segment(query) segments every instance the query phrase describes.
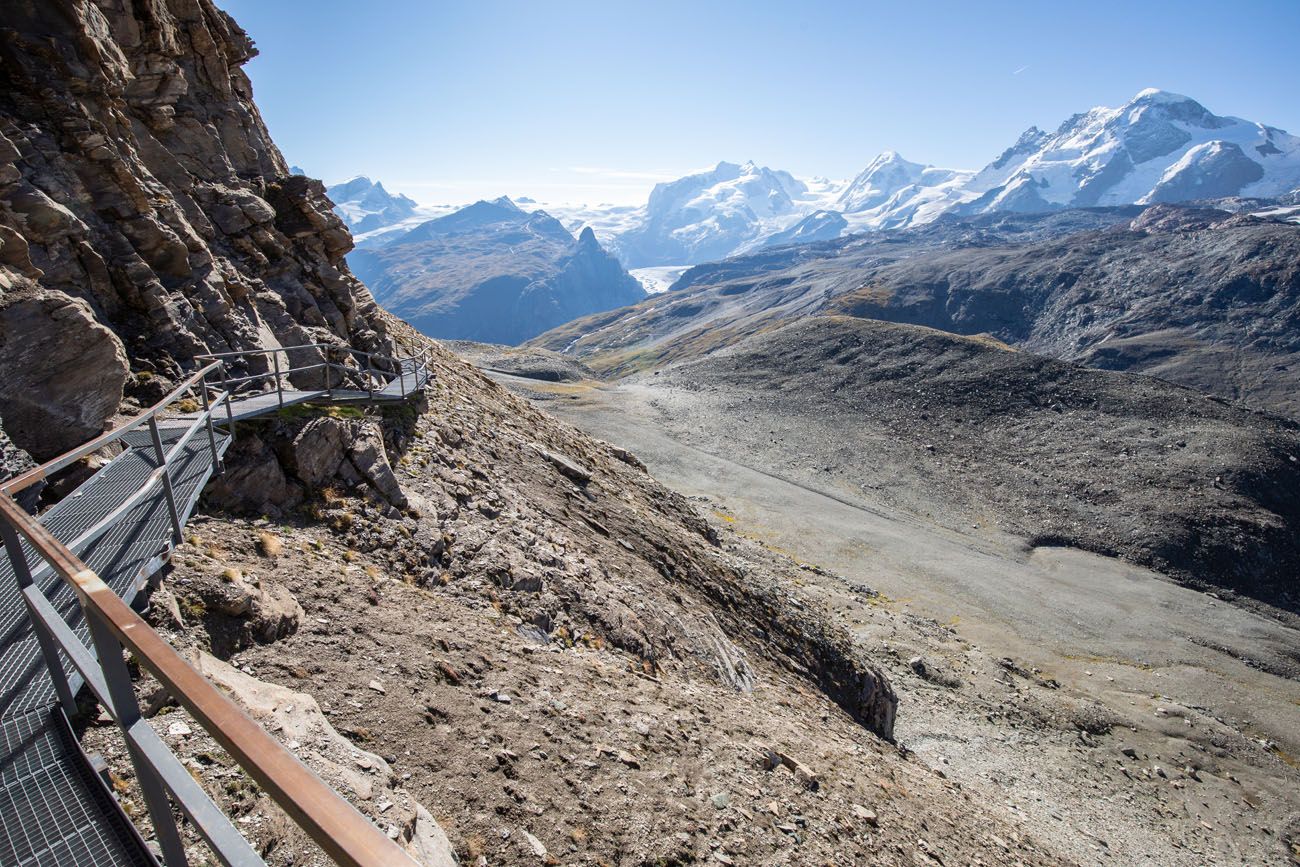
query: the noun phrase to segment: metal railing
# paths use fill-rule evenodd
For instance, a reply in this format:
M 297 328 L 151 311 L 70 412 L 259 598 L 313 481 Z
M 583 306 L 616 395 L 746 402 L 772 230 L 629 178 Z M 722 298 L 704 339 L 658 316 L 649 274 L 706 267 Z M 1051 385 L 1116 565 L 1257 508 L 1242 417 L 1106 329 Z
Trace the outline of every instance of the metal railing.
M 281 407 L 286 393 L 301 390 L 285 387 L 285 381 L 293 375 L 319 370 L 324 371 L 324 393 L 331 398 L 335 387 L 332 372 L 339 371 L 341 384 L 350 376 L 362 380 L 358 391 L 366 391 L 368 397 L 373 400 L 377 382 L 380 392 L 394 382 L 398 383 L 400 398 L 406 398 L 408 391 L 408 381 L 412 392 L 420 388 L 419 373 L 422 368 L 427 370 L 429 359 L 427 350 L 413 356 L 395 357 L 332 344 L 313 343 L 293 346 L 211 353 L 196 356 L 200 360 L 225 360 L 270 356 L 270 369 L 263 372 L 230 378 L 223 376 L 221 383 L 223 389 L 237 390 L 257 382 L 273 385 Z M 294 367 L 289 353 L 314 351 L 320 354 L 322 361 Z M 349 356 L 355 361 L 364 360 L 364 365 L 352 366 L 330 359 L 339 355 Z M 285 357 L 285 368 L 280 365 L 281 352 Z
M 75 716 L 77 706 L 59 654 L 64 655 L 120 728 L 167 867 L 187 865 L 182 839 L 170 806 L 174 802 L 223 865 L 264 865 L 263 860 L 142 716 L 122 652 L 128 650 L 269 795 L 336 863 L 350 867 L 417 864 L 413 859 L 182 658 L 77 555 L 152 490 L 162 485 L 177 543 L 183 530 L 170 475 L 176 459 L 195 434 L 206 429 L 214 470 L 222 468 L 212 416 L 223 406 L 230 421 L 230 389 L 213 394 L 207 377 L 224 371 L 224 361 L 214 358 L 164 399 L 137 417 L 70 452 L 0 485 L 0 532 L 64 715 Z M 13 495 L 144 425 L 148 426 L 159 465 L 134 494 L 70 543 L 62 543 L 14 500 Z M 93 645 L 87 648 L 35 580 L 54 571 L 74 589 Z M 192 390 L 200 396 L 202 409 L 168 451 L 164 452 L 157 417 Z M 33 571 L 24 549 L 23 538 L 43 563 Z

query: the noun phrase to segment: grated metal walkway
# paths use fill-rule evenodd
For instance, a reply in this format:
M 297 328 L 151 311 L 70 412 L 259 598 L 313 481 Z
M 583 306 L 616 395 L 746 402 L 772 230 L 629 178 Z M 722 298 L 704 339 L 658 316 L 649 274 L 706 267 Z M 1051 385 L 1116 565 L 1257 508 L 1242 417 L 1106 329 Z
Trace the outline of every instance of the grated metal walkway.
M 157 862 L 104 783 L 91 767 L 69 726 L 29 619 L 11 561 L 0 557 L 0 867 L 73 867 L 77 865 L 153 865 Z M 75 554 L 128 604 L 135 600 L 150 576 L 162 567 L 174 547 L 173 525 L 161 484 L 115 519 L 109 529 Z M 40 518 L 40 523 L 66 545 L 102 521 L 143 488 L 160 464 L 147 429 L 122 435 L 124 451 Z M 229 400 L 230 417 L 236 421 L 273 413 L 286 406 L 309 403 L 346 404 L 402 402 L 422 392 L 432 377 L 427 367 L 416 363 L 382 387 L 371 390 L 341 389 L 308 391 L 279 389 Z M 205 436 L 192 436 L 169 465 L 180 521 L 185 524 L 213 470 L 211 446 Z M 24 539 L 21 543 L 36 583 L 85 645 L 92 646 L 74 590 L 44 564 Z M 198 413 L 158 421 L 164 452 L 181 440 Z M 82 685 L 81 676 L 64 660 L 65 673 L 74 694 Z M 224 455 L 233 435 L 217 431 L 215 448 Z
M 156 863 L 99 778 L 91 771 L 64 718 L 8 558 L 0 559 L 0 768 L 0 865 L 128 865 Z M 154 496 L 147 497 L 125 512 L 113 528 L 87 546 L 80 556 L 120 597 L 130 603 L 165 561 L 173 546 L 172 523 L 160 485 Z M 147 431 L 133 431 L 122 437 L 126 450 L 41 517 L 41 523 L 65 544 L 93 526 L 134 494 L 159 465 Z M 187 519 L 212 471 L 211 449 L 205 437 L 193 437 L 171 464 L 178 511 Z M 57 574 L 37 572 L 40 561 L 23 542 L 38 584 L 85 643 L 90 644 L 74 591 Z M 160 427 L 164 450 L 177 442 L 187 427 Z M 65 661 L 65 672 L 74 691 L 82 685 L 80 675 Z M 218 434 L 217 449 L 222 454 L 230 443 L 230 435 Z
M 230 406 L 233 420 L 238 421 L 276 412 L 283 408 L 298 404 L 327 403 L 332 405 L 400 403 L 423 391 L 431 379 L 431 372 L 423 365 L 418 365 L 412 370 L 405 370 L 385 386 L 371 391 L 349 389 L 289 390 L 261 392 L 231 399 Z M 181 418 L 194 418 L 194 414 Z

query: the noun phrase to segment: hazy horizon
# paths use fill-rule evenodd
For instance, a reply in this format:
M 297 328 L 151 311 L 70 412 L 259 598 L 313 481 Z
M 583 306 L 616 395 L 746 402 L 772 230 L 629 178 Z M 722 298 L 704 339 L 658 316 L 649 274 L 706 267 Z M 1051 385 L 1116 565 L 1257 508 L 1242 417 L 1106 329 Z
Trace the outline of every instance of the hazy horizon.
M 939 3 L 880 8 L 831 1 L 793 8 L 745 4 L 425 4 L 408 0 L 357 7 L 332 0 L 305 8 L 250 0 L 218 0 L 256 41 L 262 54 L 246 65 L 262 111 L 287 160 L 329 183 L 364 174 L 425 204 L 458 203 L 504 195 L 552 202 L 642 204 L 655 184 L 727 161 L 752 161 L 804 177 L 850 178 L 881 151 L 892 150 L 915 162 L 970 169 L 982 167 L 1031 125 L 1052 130 L 1071 115 L 1098 105 L 1119 106 L 1147 86 L 1184 94 L 1215 111 L 1300 132 L 1300 104 L 1293 98 L 1298 65 L 1288 43 L 1300 27 L 1300 4 L 1276 2 L 1147 4 L 1097 3 L 1077 8 L 1011 3 L 978 5 Z

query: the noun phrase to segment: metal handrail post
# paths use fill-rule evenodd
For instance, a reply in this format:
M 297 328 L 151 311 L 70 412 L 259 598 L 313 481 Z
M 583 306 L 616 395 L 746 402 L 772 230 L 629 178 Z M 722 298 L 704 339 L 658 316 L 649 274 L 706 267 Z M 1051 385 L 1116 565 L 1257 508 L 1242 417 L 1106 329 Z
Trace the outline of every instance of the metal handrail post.
M 405 365 L 404 361 L 399 360 L 398 364 L 399 384 L 399 392 L 403 400 L 406 396 L 405 391 Z
M 272 356 L 278 402 L 279 408 L 283 409 L 284 403 L 283 392 L 283 388 L 281 380 L 280 365 L 278 352 L 273 351 Z
M 83 604 L 82 609 L 108 690 L 111 713 L 123 733 L 142 718 L 130 679 L 130 675 L 122 656 L 122 647 L 94 610 Z M 187 863 L 184 846 L 178 832 L 167 795 L 156 773 L 146 758 L 129 738 L 124 738 L 167 867 L 186 867 Z
M 28 614 L 60 702 L 66 713 L 73 717 L 76 712 L 76 702 L 65 674 L 56 644 L 42 622 L 31 609 L 30 604 L 23 593 L 28 609 Z M 20 541 L 14 528 L 5 520 L 0 517 L 0 536 L 11 563 L 19 589 L 33 585 L 33 578 Z
M 332 400 L 333 398 L 332 367 L 328 357 L 330 349 L 326 348 L 322 353 L 323 362 L 322 364 L 324 372 L 327 398 Z
M 366 376 L 368 401 L 373 403 L 374 395 L 374 373 L 373 360 L 369 353 L 365 353 L 367 359 Z
M 163 484 L 165 496 L 174 533 L 175 541 L 178 545 L 183 538 L 183 528 L 176 502 L 173 485 L 156 419 L 150 417 L 149 424 L 150 433 L 159 463 L 162 470 L 161 480 Z
M 229 433 L 233 437 L 235 433 L 235 425 L 230 397 L 231 392 L 228 383 L 228 379 L 225 362 L 221 360 L 221 376 L 222 390 L 225 397 L 225 403 Z
M 220 473 L 222 469 L 222 462 L 216 444 L 208 386 L 205 378 L 201 385 L 202 404 L 206 418 L 206 425 L 212 458 L 213 473 Z
M 61 706 L 70 719 L 75 717 L 78 711 L 76 700 L 64 670 L 58 647 L 48 627 L 35 610 L 30 600 L 23 593 L 24 603 L 28 612 L 28 618 L 35 634 Z
M 19 587 L 24 587 L 32 584 L 32 574 L 26 560 L 26 556 L 16 531 L 7 521 L 0 519 L 0 535 L 17 579 Z

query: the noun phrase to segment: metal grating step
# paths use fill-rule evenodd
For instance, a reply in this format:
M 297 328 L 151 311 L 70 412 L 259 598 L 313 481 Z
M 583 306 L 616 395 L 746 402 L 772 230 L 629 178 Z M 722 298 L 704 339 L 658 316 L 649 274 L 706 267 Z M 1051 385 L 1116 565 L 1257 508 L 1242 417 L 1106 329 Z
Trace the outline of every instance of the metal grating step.
M 87 763 L 59 708 L 47 708 L 0 721 L 0 747 L 5 757 L 0 762 L 0 864 L 17 867 L 84 867 L 88 865 L 133 865 L 157 867 L 153 859 L 107 789 Z

